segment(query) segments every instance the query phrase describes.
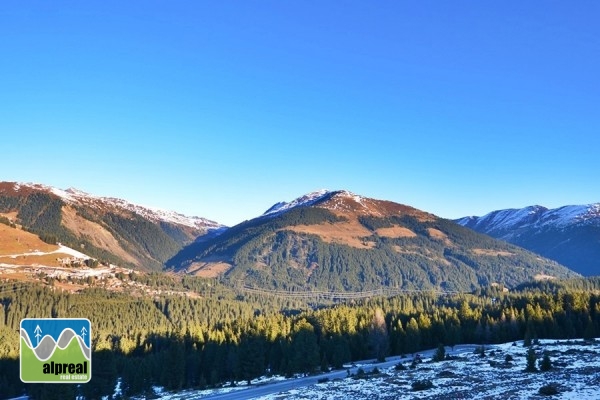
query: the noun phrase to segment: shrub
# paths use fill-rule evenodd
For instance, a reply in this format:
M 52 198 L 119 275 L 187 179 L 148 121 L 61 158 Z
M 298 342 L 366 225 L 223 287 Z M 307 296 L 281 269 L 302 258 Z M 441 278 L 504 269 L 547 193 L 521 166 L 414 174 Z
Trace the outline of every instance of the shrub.
M 395 369 L 396 371 L 407 370 L 407 368 L 404 364 L 400 363 L 398 363 L 395 367 Z
M 445 359 L 446 354 L 444 345 L 440 343 L 433 357 L 433 361 L 438 362 L 444 361 Z
M 544 353 L 543 359 L 540 362 L 540 370 L 546 372 L 544 371 L 548 371 L 552 369 L 552 363 L 548 354 L 549 353 Z
M 541 395 L 546 396 L 550 396 L 558 394 L 559 392 L 557 385 L 558 384 L 552 383 L 541 387 L 538 392 Z
M 486 356 L 485 351 L 485 347 L 483 346 L 479 346 L 474 350 L 474 354 L 477 354 L 482 358 Z
M 441 371 L 437 376 L 441 378 L 451 378 L 456 377 L 456 374 L 453 372 L 449 370 L 444 370 L 446 371 Z
M 411 386 L 413 391 L 417 391 L 426 390 L 431 388 L 434 386 L 431 380 L 425 379 L 421 380 L 418 380 L 413 382 Z

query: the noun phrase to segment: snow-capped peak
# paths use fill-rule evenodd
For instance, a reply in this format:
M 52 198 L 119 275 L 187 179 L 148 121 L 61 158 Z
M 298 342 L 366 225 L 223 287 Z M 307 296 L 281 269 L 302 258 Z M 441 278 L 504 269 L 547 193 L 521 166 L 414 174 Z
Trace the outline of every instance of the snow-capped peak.
M 333 192 L 326 189 L 322 189 L 314 192 L 312 192 L 297 198 L 289 202 L 279 202 L 275 204 L 266 211 L 263 216 L 279 214 L 290 210 L 297 207 L 306 206 L 310 206 L 323 198 Z
M 289 202 L 279 202 L 275 204 L 264 213 L 263 216 L 274 216 L 290 210 L 297 207 L 308 206 L 323 202 L 323 207 L 335 210 L 348 208 L 346 204 L 348 199 L 356 203 L 363 208 L 367 207 L 363 201 L 365 198 L 346 190 L 339 190 L 331 191 L 326 189 L 322 189 L 304 195 Z

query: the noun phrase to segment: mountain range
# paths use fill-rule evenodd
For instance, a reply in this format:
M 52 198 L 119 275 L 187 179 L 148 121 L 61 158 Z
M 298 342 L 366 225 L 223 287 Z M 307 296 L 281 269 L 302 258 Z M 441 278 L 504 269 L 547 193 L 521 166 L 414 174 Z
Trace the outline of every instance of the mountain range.
M 522 247 L 556 261 L 583 275 L 590 276 L 600 274 L 600 203 L 584 205 L 573 205 L 552 209 L 537 205 L 518 209 L 509 209 L 494 211 L 480 217 L 471 216 L 462 218 L 455 221 L 459 224 L 477 231 Z
M 558 263 L 517 246 L 475 231 L 479 225 L 466 219 L 454 222 L 406 205 L 364 197 L 344 190 L 322 190 L 307 194 L 289 202 L 276 203 L 259 216 L 229 228 L 201 217 L 188 217 L 178 213 L 137 205 L 121 199 L 95 196 L 76 189 L 63 190 L 40 184 L 30 183 L 0 182 L 0 218 L 34 233 L 47 242 L 58 242 L 98 259 L 139 270 L 158 271 L 166 270 L 206 277 L 218 277 L 226 283 L 264 289 L 350 291 L 371 290 L 383 287 L 407 289 L 472 290 L 479 287 L 496 284 L 512 287 L 528 280 L 571 277 L 577 275 Z

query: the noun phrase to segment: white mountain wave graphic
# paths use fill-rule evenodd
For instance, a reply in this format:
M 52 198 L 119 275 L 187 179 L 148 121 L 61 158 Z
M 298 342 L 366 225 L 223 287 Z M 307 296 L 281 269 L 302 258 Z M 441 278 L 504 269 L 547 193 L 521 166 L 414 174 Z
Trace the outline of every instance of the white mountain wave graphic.
M 84 357 L 90 360 L 90 348 L 86 346 L 86 345 L 82 338 L 78 335 L 70 328 L 65 328 L 60 335 L 56 343 L 52 336 L 48 335 L 44 336 L 37 346 L 33 346 L 28 334 L 26 330 L 21 329 L 21 336 L 29 347 L 33 350 L 37 358 L 41 361 L 45 361 L 52 357 L 57 348 L 63 350 L 68 347 L 73 340 L 77 340 Z

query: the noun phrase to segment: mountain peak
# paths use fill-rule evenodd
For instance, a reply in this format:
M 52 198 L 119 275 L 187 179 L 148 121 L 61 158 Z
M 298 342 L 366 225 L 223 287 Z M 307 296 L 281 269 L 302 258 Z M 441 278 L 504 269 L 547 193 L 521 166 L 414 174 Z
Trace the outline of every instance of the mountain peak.
M 369 215 L 379 217 L 394 215 L 407 214 L 418 216 L 423 219 L 430 219 L 432 215 L 408 206 L 385 200 L 378 200 L 358 195 L 348 190 L 332 190 L 322 189 L 301 196 L 289 202 L 280 202 L 275 204 L 262 215 L 270 217 L 279 215 L 297 207 L 308 207 L 312 206 L 327 209 L 335 213 L 365 215 Z
M 310 206 L 323 199 L 327 196 L 332 193 L 338 193 L 325 189 L 322 189 L 306 194 L 293 200 L 289 202 L 279 202 L 270 207 L 268 210 L 263 213 L 263 216 L 270 216 L 279 214 L 290 210 L 297 207 L 306 206 Z
M 467 290 L 483 283 L 499 283 L 511 286 L 541 275 L 561 277 L 572 273 L 559 265 L 517 248 L 483 235 L 474 234 L 456 224 L 415 208 L 390 201 L 364 197 L 345 190 L 317 190 L 290 201 L 275 204 L 260 217 L 245 221 L 209 241 L 195 242 L 170 260 L 168 266 L 187 273 L 210 277 L 223 275 L 228 282 L 239 282 L 264 289 L 283 288 L 341 290 L 369 290 L 384 286 L 414 288 L 433 287 L 448 290 Z

